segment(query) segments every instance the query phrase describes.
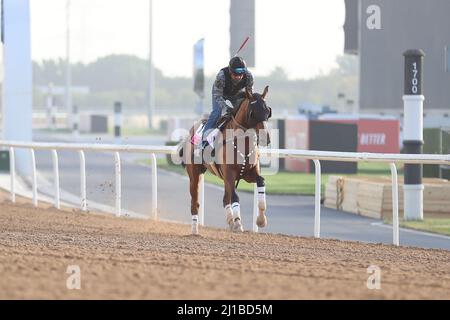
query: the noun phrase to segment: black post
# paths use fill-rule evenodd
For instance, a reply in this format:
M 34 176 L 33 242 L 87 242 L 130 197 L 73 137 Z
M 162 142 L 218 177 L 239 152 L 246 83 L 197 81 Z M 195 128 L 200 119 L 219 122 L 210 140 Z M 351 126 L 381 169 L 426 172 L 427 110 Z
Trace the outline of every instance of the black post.
M 121 135 L 121 120 L 122 106 L 121 102 L 115 102 L 114 107 L 114 135 L 116 142 L 116 143 L 120 143 Z
M 76 137 L 80 136 L 79 135 L 79 122 L 78 107 L 75 105 L 73 105 L 72 108 L 72 134 Z

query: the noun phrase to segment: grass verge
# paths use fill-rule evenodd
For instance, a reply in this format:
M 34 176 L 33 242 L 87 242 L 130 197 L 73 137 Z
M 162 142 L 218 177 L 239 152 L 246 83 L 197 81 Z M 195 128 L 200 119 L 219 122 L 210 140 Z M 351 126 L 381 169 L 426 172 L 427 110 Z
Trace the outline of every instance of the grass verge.
M 121 135 L 124 136 L 142 136 L 155 134 L 156 135 L 165 134 L 166 132 L 165 130 L 159 129 L 155 129 L 135 127 L 122 127 L 121 130 Z M 108 130 L 108 134 L 113 134 L 114 132 L 114 127 L 109 127 Z
M 426 218 L 422 221 L 400 221 L 400 226 L 412 229 L 418 230 L 447 235 L 450 236 L 450 218 Z
M 401 227 L 422 231 L 439 234 L 450 236 L 450 215 L 446 215 L 443 217 L 425 217 L 422 221 L 416 220 L 409 220 L 407 221 L 400 218 L 399 225 Z M 392 219 L 384 219 L 384 223 L 388 224 L 392 224 Z

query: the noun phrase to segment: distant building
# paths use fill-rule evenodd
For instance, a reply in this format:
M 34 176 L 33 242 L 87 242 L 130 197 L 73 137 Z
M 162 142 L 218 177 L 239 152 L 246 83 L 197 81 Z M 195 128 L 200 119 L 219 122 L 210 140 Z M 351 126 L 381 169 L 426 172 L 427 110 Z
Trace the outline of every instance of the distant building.
M 358 55 L 360 63 L 359 108 L 361 113 L 393 114 L 401 117 L 403 113 L 403 52 L 409 49 L 422 49 L 426 54 L 424 62 L 424 126 L 450 126 L 450 55 L 450 1 L 446 0 L 425 1 L 421 0 L 345 0 L 346 12 L 346 18 L 344 26 L 345 36 L 345 53 Z
M 255 0 L 230 0 L 230 57 L 233 57 L 247 36 L 250 37 L 244 49 L 238 55 L 242 56 L 246 62 L 248 67 L 255 67 Z

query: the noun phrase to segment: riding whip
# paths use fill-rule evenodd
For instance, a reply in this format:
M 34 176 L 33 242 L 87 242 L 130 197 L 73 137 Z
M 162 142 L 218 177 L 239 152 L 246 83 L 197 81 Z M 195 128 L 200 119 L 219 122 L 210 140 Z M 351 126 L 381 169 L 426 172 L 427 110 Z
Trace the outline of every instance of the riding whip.
M 235 58 L 238 54 L 244 47 L 248 41 L 250 37 L 248 36 L 247 36 L 243 43 L 242 43 L 240 47 L 235 54 L 234 56 Z

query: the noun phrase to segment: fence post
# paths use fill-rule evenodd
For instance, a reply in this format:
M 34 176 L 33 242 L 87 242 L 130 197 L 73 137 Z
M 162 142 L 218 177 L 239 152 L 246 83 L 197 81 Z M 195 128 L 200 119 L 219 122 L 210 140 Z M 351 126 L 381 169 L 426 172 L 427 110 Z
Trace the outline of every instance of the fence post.
M 315 159 L 313 161 L 315 165 L 315 209 L 314 230 L 314 237 L 319 238 L 320 238 L 320 221 L 321 189 L 321 168 L 320 161 Z
M 11 197 L 11 202 L 14 203 L 16 202 L 15 191 L 15 165 L 14 148 L 12 147 L 9 148 L 10 166 L 10 177 Z
M 252 227 L 252 231 L 254 232 L 258 232 L 259 230 L 259 229 L 256 223 L 259 212 L 258 203 L 258 188 L 256 183 L 254 183 L 254 187 L 253 204 L 253 212 Z
M 205 190 L 204 185 L 204 174 L 201 174 L 199 178 L 199 200 L 200 204 L 199 213 L 199 222 L 201 226 L 204 226 L 204 217 L 205 207 L 204 194 Z
M 121 212 L 121 162 L 119 152 L 115 152 L 115 181 L 116 189 L 115 196 L 116 216 L 120 218 Z
M 399 246 L 399 234 L 398 201 L 398 190 L 397 171 L 395 163 L 390 163 L 391 174 L 392 178 L 392 195 L 393 215 L 392 219 L 393 231 L 393 244 L 397 246 Z
M 151 153 L 152 163 L 152 216 L 154 220 L 158 220 L 158 216 L 157 195 L 157 167 L 156 158 L 155 154 Z
M 32 171 L 32 186 L 33 200 L 33 204 L 36 208 L 38 205 L 37 184 L 36 166 L 35 153 L 33 148 L 30 149 L 31 153 Z
M 85 159 L 85 155 L 83 151 L 79 149 L 80 167 L 80 185 L 81 205 L 81 210 L 83 211 L 87 211 L 86 187 L 86 176 Z
M 54 195 L 55 199 L 54 200 L 54 204 L 57 209 L 60 209 L 60 195 L 59 176 L 59 172 L 58 155 L 56 150 L 52 150 L 52 155 L 54 171 L 54 185 L 55 191 L 54 189 L 55 194 Z

